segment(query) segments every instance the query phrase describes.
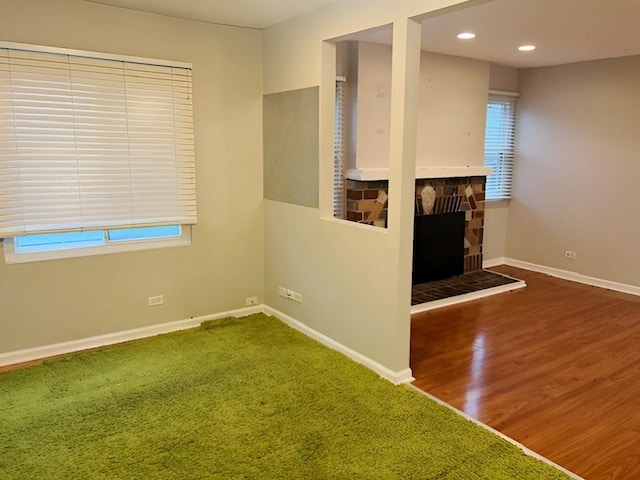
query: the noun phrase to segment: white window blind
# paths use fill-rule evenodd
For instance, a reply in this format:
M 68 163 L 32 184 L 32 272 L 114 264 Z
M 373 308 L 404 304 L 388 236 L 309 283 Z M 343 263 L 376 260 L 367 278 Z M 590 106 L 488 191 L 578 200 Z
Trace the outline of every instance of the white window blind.
M 334 134 L 334 161 L 333 184 L 334 189 L 333 206 L 334 217 L 344 219 L 345 217 L 345 187 L 344 183 L 345 173 L 345 137 L 344 116 L 345 94 L 345 80 L 339 77 L 336 81 L 335 97 L 335 111 Z
M 196 218 L 195 171 L 190 68 L 134 62 L 89 56 L 0 47 L 0 237 L 10 237 L 23 234 L 153 225 L 195 224 Z
M 487 177 L 486 194 L 486 199 L 506 199 L 511 198 L 512 179 L 513 171 L 516 112 L 516 103 L 517 97 L 504 95 L 490 94 L 488 102 L 485 140 L 484 165 L 493 168 L 493 173 Z

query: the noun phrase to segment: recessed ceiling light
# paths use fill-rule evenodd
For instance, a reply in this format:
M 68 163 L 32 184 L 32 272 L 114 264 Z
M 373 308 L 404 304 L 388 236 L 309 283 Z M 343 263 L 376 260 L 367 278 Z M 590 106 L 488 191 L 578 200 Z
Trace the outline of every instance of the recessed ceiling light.
M 476 37 L 476 34 L 475 34 L 471 32 L 462 32 L 464 33 L 459 33 L 457 36 L 458 39 L 464 39 L 464 40 L 468 39 L 472 39 Z
M 537 48 L 536 47 L 535 45 L 523 45 L 518 47 L 518 50 L 524 52 L 528 52 L 533 51 Z

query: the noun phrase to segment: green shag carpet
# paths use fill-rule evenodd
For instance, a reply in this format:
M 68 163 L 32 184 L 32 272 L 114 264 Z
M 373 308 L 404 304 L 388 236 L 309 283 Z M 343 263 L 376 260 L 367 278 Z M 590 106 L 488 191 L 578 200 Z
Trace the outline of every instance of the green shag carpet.
M 113 479 L 160 480 L 181 479 L 347 479 L 534 480 L 570 478 L 552 467 L 522 453 L 519 449 L 406 386 L 394 386 L 367 369 L 308 338 L 271 317 L 256 315 L 247 318 L 204 323 L 203 327 L 67 356 L 38 366 L 0 374 L 0 480 Z

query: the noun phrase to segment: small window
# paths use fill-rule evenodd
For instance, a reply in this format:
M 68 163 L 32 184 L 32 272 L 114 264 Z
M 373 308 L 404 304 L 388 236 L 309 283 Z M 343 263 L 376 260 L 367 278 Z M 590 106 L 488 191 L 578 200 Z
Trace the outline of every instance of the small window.
M 484 165 L 492 168 L 493 173 L 487 177 L 486 190 L 486 200 L 511 199 L 514 152 L 516 113 L 516 96 L 489 94 L 487 110 L 485 140 Z
M 333 184 L 334 187 L 333 208 L 334 217 L 344 219 L 346 210 L 345 199 L 346 195 L 344 177 L 345 179 L 345 121 L 344 117 L 345 101 L 345 85 L 346 79 L 343 77 L 337 77 L 335 87 L 335 108 L 334 131 L 334 161 Z

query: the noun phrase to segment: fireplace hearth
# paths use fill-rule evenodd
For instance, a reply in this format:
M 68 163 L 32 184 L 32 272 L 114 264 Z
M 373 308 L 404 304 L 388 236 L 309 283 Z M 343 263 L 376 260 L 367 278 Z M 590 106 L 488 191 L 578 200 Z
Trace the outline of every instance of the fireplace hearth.
M 411 305 L 414 306 L 467 294 L 511 284 L 518 284 L 522 283 L 521 281 L 501 274 L 484 270 L 474 272 L 436 281 L 414 285 L 412 288 Z

